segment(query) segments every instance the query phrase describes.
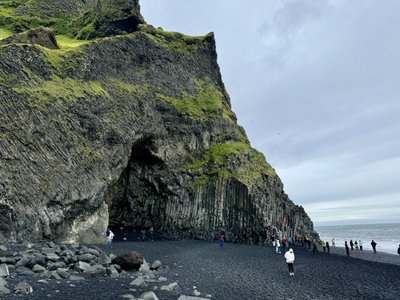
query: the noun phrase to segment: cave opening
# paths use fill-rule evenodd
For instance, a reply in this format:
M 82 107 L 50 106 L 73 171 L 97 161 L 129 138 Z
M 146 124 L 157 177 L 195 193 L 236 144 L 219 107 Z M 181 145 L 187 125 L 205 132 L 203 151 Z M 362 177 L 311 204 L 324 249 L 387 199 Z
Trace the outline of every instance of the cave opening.
M 135 232 L 139 232 L 142 230 L 148 230 L 153 227 L 154 230 L 159 230 L 164 222 L 165 216 L 166 201 L 168 195 L 166 187 L 162 180 L 166 173 L 166 168 L 164 162 L 159 158 L 154 155 L 154 141 L 150 138 L 143 138 L 133 145 L 130 159 L 127 166 L 119 178 L 114 184 L 110 186 L 106 196 L 106 200 L 109 208 L 109 227 L 118 231 L 121 228 L 131 228 Z

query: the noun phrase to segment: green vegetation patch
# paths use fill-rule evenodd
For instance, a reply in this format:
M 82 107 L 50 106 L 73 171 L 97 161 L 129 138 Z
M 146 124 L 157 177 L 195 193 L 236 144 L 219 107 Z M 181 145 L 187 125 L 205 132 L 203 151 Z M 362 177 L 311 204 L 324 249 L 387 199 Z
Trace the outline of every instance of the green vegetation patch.
M 4 28 L 0 28 L 0 40 L 4 39 L 12 35 L 13 33 L 9 30 Z
M 223 111 L 223 106 L 222 99 L 223 95 L 220 90 L 208 81 L 199 80 L 195 82 L 199 91 L 197 95 L 193 96 L 184 91 L 181 94 L 181 98 L 175 98 L 158 93 L 155 95 L 160 99 L 172 105 L 181 113 L 188 116 L 193 119 L 205 121 L 206 120 L 214 118 L 221 115 Z
M 204 36 L 197 36 L 197 37 L 185 35 L 177 32 L 167 32 L 160 28 L 154 28 L 153 26 L 145 24 L 139 25 L 139 29 L 143 32 L 152 40 L 157 44 L 169 51 L 176 52 L 183 54 L 188 54 L 196 51 L 200 48 L 207 47 L 208 43 L 207 39 L 211 34 Z
M 262 177 L 263 174 L 267 174 L 270 177 L 275 177 L 276 175 L 275 171 L 268 163 L 262 153 L 252 148 L 248 144 L 237 142 L 231 142 L 233 143 L 213 144 L 200 160 L 193 159 L 192 163 L 185 166 L 184 170 L 193 172 L 201 177 L 191 186 L 193 188 L 208 182 L 211 177 L 228 178 L 234 178 L 246 185 L 249 185 Z
M 150 89 L 150 85 L 148 84 L 135 84 L 126 82 L 119 79 L 113 78 L 108 81 L 108 82 L 117 93 L 121 93 L 121 91 L 125 93 L 132 94 L 133 94 L 139 97 L 143 97 L 148 94 Z
M 63 79 L 54 75 L 53 80 L 43 82 L 42 84 L 36 87 L 18 87 L 14 88 L 15 92 L 28 96 L 29 102 L 31 106 L 40 109 L 45 109 L 52 103 L 62 100 L 65 104 L 78 101 L 82 99 L 102 97 L 108 97 L 109 95 L 99 82 L 83 82 L 68 78 Z

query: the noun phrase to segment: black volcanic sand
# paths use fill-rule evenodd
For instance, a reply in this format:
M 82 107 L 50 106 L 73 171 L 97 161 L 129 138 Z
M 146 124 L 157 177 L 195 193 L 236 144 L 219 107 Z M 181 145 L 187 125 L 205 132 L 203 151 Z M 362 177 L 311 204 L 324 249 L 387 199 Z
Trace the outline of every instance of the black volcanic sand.
M 116 254 L 132 250 L 136 250 L 143 254 L 149 263 L 159 258 L 163 264 L 163 270 L 157 272 L 157 278 L 164 275 L 169 280 L 164 283 L 151 283 L 148 289 L 138 289 L 135 293 L 128 289 L 136 288 L 128 284 L 137 277 L 136 273 L 129 273 L 117 279 L 103 278 L 91 278 L 81 282 L 73 282 L 66 280 L 48 280 L 49 284 L 37 283 L 38 277 L 18 277 L 6 279 L 11 290 L 15 284 L 24 280 L 32 285 L 34 292 L 30 296 L 10 294 L 0 299 L 120 299 L 123 294 L 131 294 L 138 298 L 145 291 L 152 289 L 160 299 L 178 299 L 180 294 L 192 295 L 194 285 L 203 297 L 207 294 L 211 294 L 213 299 L 381 299 L 400 299 L 400 266 L 363 260 L 334 254 L 324 254 L 314 255 L 306 249 L 294 247 L 296 256 L 295 269 L 295 276 L 289 276 L 286 264 L 282 255 L 275 254 L 272 247 L 268 247 L 234 244 L 226 244 L 225 249 L 221 251 L 217 243 L 198 241 L 156 241 L 152 242 L 114 242 L 112 252 Z M 177 281 L 181 290 L 172 292 L 153 290 L 154 286 L 159 286 Z M 400 259 L 392 254 L 392 259 Z M 102 245 L 103 250 L 108 248 Z

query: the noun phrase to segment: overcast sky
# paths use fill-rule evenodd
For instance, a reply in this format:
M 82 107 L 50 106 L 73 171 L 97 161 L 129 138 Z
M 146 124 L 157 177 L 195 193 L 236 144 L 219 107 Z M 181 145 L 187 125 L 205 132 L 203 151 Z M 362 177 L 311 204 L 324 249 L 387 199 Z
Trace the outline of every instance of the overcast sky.
M 371 1 L 367 0 L 342 1 L 338 0 L 255 0 L 249 1 L 225 0 L 141 0 L 142 12 L 147 22 L 168 31 L 177 31 L 192 35 L 203 35 L 213 30 L 216 35 L 219 62 L 226 87 L 239 122 L 245 129 L 253 146 L 264 153 L 283 181 L 285 190 L 296 204 L 303 205 L 310 216 L 317 225 L 332 224 L 400 222 L 400 4 L 398 0 Z

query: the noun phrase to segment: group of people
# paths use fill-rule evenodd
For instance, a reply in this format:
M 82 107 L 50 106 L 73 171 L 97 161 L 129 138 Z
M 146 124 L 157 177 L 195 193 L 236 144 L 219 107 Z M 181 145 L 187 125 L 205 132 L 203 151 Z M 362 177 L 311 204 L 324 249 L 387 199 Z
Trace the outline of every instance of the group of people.
M 361 240 L 360 239 L 357 243 L 357 240 L 353 242 L 353 240 L 350 240 L 349 245 L 346 240 L 345 243 L 346 254 L 349 256 L 350 255 L 350 251 L 352 252 L 363 251 L 363 244 Z M 370 244 L 371 244 L 373 251 L 374 255 L 375 254 L 377 253 L 376 248 L 377 244 L 373 239 L 372 241 Z M 350 244 L 350 248 L 349 246 Z

